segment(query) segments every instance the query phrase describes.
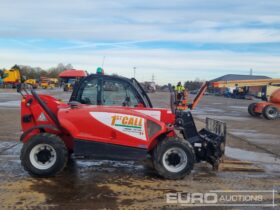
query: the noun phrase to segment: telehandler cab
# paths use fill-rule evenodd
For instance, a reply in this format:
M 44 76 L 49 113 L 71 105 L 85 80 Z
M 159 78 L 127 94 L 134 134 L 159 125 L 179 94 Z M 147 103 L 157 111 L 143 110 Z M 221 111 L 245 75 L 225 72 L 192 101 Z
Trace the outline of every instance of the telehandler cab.
M 195 162 L 206 161 L 216 169 L 224 153 L 226 134 L 226 124 L 212 119 L 206 119 L 206 127 L 198 132 L 190 111 L 172 111 L 168 109 L 154 108 L 148 96 L 135 78 L 130 79 L 122 77 L 97 74 L 93 74 L 84 78 L 77 83 L 68 104 L 48 95 L 38 94 L 32 89 L 30 93 L 22 86 L 17 87 L 22 96 L 21 109 L 21 122 L 23 133 L 20 139 L 23 143 L 20 157 L 23 168 L 33 176 L 40 177 L 54 176 L 63 170 L 67 163 L 69 155 L 73 152 L 76 158 L 83 157 L 97 159 L 122 160 L 140 160 L 150 158 L 157 173 L 161 176 L 168 179 L 181 179 L 191 172 Z

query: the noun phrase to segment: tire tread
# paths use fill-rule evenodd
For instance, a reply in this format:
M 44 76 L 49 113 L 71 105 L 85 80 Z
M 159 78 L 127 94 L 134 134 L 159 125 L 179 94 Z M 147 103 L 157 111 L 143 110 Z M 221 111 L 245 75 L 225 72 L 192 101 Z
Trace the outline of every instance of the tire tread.
M 65 144 L 61 139 L 61 138 L 54 134 L 48 133 L 41 133 L 31 137 L 22 147 L 20 156 L 21 164 L 23 167 L 31 176 L 36 177 L 50 177 L 55 175 L 59 173 L 66 167 L 68 160 L 68 152 L 67 148 Z M 34 142 L 35 141 L 42 141 L 42 139 L 47 139 L 47 141 L 51 141 L 52 142 L 54 147 L 56 148 L 60 148 L 62 155 L 63 160 L 63 164 L 58 170 L 50 172 L 51 173 L 45 174 L 38 174 L 33 171 L 30 167 L 29 159 L 29 155 L 28 151 Z
M 178 179 L 182 179 L 192 171 L 195 159 L 195 155 L 194 150 L 191 144 L 186 140 L 178 138 L 169 138 L 161 140 L 155 148 L 153 152 L 153 164 L 156 170 L 160 176 L 165 178 L 168 179 L 176 180 Z M 188 160 L 189 164 L 188 169 L 182 173 L 176 173 L 176 174 L 166 171 L 162 165 L 161 166 L 161 162 L 162 150 L 164 150 L 164 148 L 169 146 L 170 145 L 183 145 L 188 149 L 191 156 L 189 157 L 188 155 Z

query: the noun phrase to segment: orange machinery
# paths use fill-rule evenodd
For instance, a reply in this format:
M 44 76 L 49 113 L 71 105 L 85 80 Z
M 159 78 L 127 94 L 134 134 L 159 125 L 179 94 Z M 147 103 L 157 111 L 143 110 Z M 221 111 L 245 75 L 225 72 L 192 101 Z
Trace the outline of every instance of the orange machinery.
M 205 82 L 201 87 L 198 93 L 192 102 L 192 103 L 189 104 L 188 101 L 188 94 L 185 90 L 184 95 L 184 96 L 183 100 L 178 101 L 176 100 L 177 98 L 174 90 L 172 89 L 170 84 L 169 83 L 169 87 L 171 94 L 171 99 L 170 97 L 171 103 L 171 107 L 172 111 L 181 110 L 181 111 L 189 109 L 192 110 L 196 107 L 204 95 L 210 83 L 209 82 Z
M 171 105 L 172 111 L 180 110 L 193 109 L 196 107 L 204 95 L 208 87 L 220 88 L 229 87 L 245 87 L 262 86 L 266 86 L 267 91 L 266 92 L 267 101 L 262 101 L 257 103 L 253 103 L 248 106 L 248 112 L 251 116 L 258 117 L 262 115 L 268 120 L 272 120 L 276 119 L 280 117 L 280 79 L 262 79 L 260 80 L 243 80 L 227 81 L 209 82 L 205 82 L 200 89 L 198 93 L 190 105 L 189 103 L 188 105 L 187 100 L 183 100 L 179 103 L 176 103 L 175 97 L 175 93 L 171 94 Z
M 229 87 L 246 87 L 261 86 L 265 86 L 266 88 L 266 93 L 265 95 L 267 99 L 267 101 L 257 102 L 259 103 L 253 103 L 248 106 L 248 112 L 251 116 L 258 117 L 262 115 L 268 120 L 272 120 L 276 119 L 280 117 L 280 79 L 262 79 L 258 80 L 246 80 L 224 81 L 220 81 L 211 83 L 212 87 L 220 88 Z

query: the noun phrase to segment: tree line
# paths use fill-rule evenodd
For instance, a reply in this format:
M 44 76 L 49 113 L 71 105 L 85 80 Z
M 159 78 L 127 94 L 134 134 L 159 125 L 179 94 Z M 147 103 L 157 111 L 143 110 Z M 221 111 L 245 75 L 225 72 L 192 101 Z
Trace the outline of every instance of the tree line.
M 22 79 L 22 80 L 33 79 L 38 79 L 38 81 L 41 77 L 58 78 L 58 76 L 62 71 L 70 69 L 74 69 L 72 65 L 70 64 L 68 64 L 64 65 L 63 63 L 59 63 L 56 67 L 52 67 L 48 69 L 44 69 L 40 67 L 33 67 L 25 65 L 15 65 L 10 69 L 18 69 L 20 72 Z
M 203 83 L 203 81 L 196 79 L 198 80 L 192 81 L 187 81 L 184 83 L 184 87 L 190 91 L 195 90 L 196 90 L 200 89 Z

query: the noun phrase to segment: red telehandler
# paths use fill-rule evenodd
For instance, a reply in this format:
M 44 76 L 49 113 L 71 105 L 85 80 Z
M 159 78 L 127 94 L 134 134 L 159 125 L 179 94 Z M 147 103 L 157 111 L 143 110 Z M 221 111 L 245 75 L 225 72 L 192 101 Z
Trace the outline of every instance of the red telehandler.
M 189 111 L 172 111 L 168 109 L 154 108 L 149 98 L 139 83 L 134 79 L 98 74 L 92 74 L 79 81 L 74 88 L 71 98 L 68 104 L 48 95 L 38 94 L 32 89 L 30 93 L 22 86 L 18 86 L 18 92 L 22 94 L 21 111 L 21 122 L 23 133 L 20 140 L 23 144 L 20 157 L 23 168 L 33 176 L 40 177 L 53 176 L 62 171 L 66 165 L 70 153 L 74 153 L 75 157 L 83 157 L 97 159 L 124 160 L 138 160 L 150 158 L 157 173 L 167 179 L 181 179 L 191 172 L 195 162 L 206 161 L 211 164 L 213 168 L 217 168 L 224 153 L 226 137 L 226 127 L 225 123 L 208 118 L 204 129 L 197 131 L 193 118 Z M 191 107 L 195 107 L 201 95 L 198 95 Z

